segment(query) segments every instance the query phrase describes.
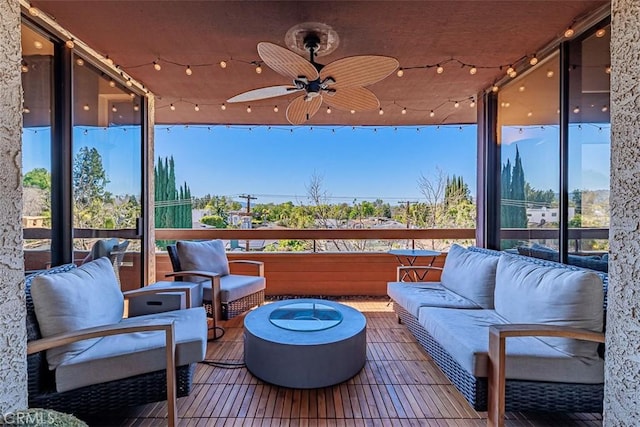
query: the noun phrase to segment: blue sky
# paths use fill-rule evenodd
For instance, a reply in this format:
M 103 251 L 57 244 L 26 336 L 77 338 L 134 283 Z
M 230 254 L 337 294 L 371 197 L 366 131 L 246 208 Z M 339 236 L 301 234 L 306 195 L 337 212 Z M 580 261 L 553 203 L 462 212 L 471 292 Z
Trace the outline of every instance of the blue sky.
M 240 194 L 258 195 L 257 203 L 293 201 L 302 203 L 307 201 L 307 187 L 313 174 L 322 177 L 324 189 L 334 203 L 381 199 L 394 203 L 403 200 L 424 200 L 418 185 L 419 176 L 434 177 L 438 168 L 446 174 L 462 176 L 474 195 L 476 194 L 476 125 L 384 128 L 356 127 L 306 127 L 160 126 L 156 128 L 155 158 L 174 155 L 177 183 L 187 182 L 194 196 L 209 194 L 236 197 Z M 83 146 L 98 147 L 110 180 L 108 190 L 115 194 L 132 194 L 139 188 L 140 153 L 137 145 L 141 134 L 134 128 L 92 128 L 76 127 L 74 131 L 75 149 Z M 526 178 L 536 189 L 558 189 L 557 151 L 558 126 L 506 127 L 502 129 L 502 154 L 504 163 L 508 157 L 513 161 L 516 145 L 520 151 Z M 609 188 L 610 126 L 583 125 L 570 127 L 571 157 L 575 164 L 570 175 L 570 188 L 605 189 Z M 50 169 L 49 158 L 50 130 L 29 128 L 24 131 L 23 165 L 26 172 L 38 166 Z
M 422 199 L 417 182 L 421 174 L 432 176 L 438 167 L 449 175 L 461 175 L 475 194 L 476 170 L 476 126 L 391 128 L 347 127 L 211 127 L 157 126 L 155 145 L 156 158 L 174 155 L 177 181 L 188 183 L 194 196 L 206 194 L 236 196 L 243 193 L 258 195 L 257 203 L 293 201 L 306 202 L 306 188 L 314 174 L 322 177 L 323 187 L 334 202 L 347 202 L 380 199 L 392 202 Z

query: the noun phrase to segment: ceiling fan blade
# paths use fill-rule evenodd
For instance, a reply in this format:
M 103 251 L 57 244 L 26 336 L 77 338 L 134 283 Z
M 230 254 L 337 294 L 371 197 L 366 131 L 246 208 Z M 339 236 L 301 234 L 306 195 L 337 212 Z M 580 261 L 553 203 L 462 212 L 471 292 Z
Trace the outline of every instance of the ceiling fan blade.
M 294 99 L 289 105 L 286 112 L 287 121 L 294 125 L 299 125 L 310 119 L 319 109 L 322 103 L 322 96 L 316 96 L 307 100 L 307 94 Z
M 228 103 L 245 102 L 264 99 L 286 95 L 301 90 L 291 85 L 284 85 L 282 86 L 273 86 L 256 89 L 241 93 L 227 100 Z
M 399 63 L 395 58 L 383 56 L 370 56 L 364 55 L 344 58 L 332 62 L 328 64 L 321 70 L 320 74 L 321 80 L 330 77 L 336 82 L 330 86 L 334 88 L 341 88 L 359 86 L 366 86 L 382 80 L 398 68 Z
M 325 94 L 323 97 L 324 102 L 333 107 L 343 110 L 365 111 L 379 108 L 380 104 L 378 99 L 374 93 L 367 89 L 362 87 L 357 86 L 355 87 L 337 88 L 335 92 Z
M 301 76 L 305 76 L 310 81 L 318 79 L 318 71 L 310 62 L 293 52 L 280 46 L 267 42 L 260 42 L 257 47 L 258 53 L 261 59 L 273 70 L 282 75 L 295 79 Z

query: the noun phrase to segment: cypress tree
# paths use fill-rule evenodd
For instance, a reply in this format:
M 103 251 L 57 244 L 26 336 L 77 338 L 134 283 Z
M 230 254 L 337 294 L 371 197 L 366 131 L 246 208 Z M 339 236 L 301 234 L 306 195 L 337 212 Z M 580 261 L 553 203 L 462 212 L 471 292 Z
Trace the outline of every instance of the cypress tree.
M 527 221 L 525 201 L 525 179 L 521 159 L 518 148 L 516 146 L 516 153 L 515 162 L 513 167 L 512 180 L 512 192 L 511 197 L 513 201 L 517 203 L 517 204 L 513 206 L 512 213 L 512 224 L 513 228 L 527 228 Z

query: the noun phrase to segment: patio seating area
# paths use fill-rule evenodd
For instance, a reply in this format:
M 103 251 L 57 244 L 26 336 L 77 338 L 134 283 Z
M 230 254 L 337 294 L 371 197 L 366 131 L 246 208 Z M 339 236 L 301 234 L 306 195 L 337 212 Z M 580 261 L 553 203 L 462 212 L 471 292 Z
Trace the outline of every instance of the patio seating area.
M 243 366 L 233 366 L 243 361 L 243 315 L 221 323 L 227 332 L 222 339 L 208 343 L 207 359 L 218 362 L 217 366 L 197 364 L 191 395 L 178 400 L 179 426 L 248 426 L 252 425 L 269 426 L 305 425 L 332 426 L 394 425 L 409 426 L 486 426 L 486 412 L 475 412 L 440 371 L 404 325 L 399 324 L 387 299 L 364 299 L 340 301 L 361 311 L 367 317 L 367 359 L 364 369 L 349 381 L 331 387 L 307 390 L 296 390 L 269 385 L 255 378 Z M 601 414 L 563 414 L 507 413 L 506 426 L 601 426 L 602 422 Z M 159 425 L 165 421 L 167 410 L 165 401 L 138 407 L 117 418 L 109 418 L 108 413 L 89 421 L 91 425 L 128 426 Z

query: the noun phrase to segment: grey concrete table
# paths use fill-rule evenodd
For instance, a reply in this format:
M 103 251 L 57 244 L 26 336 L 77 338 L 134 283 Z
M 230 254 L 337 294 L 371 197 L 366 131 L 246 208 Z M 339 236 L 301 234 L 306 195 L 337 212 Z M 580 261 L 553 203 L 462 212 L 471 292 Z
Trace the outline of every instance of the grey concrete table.
M 305 389 L 327 387 L 347 380 L 356 374 L 363 368 L 366 358 L 366 318 L 359 311 L 345 305 L 331 301 L 315 299 L 293 299 L 266 304 L 252 311 L 245 316 L 244 351 L 244 359 L 246 366 L 251 373 L 264 381 L 284 387 Z

